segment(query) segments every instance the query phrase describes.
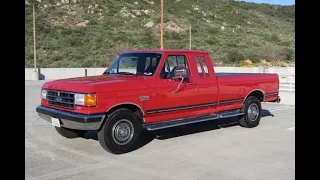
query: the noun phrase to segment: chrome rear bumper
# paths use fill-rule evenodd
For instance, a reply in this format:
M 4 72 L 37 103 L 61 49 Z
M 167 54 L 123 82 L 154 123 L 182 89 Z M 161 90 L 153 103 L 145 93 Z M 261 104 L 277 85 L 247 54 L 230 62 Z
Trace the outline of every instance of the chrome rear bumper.
M 281 102 L 281 97 L 279 95 L 276 102 L 279 103 Z

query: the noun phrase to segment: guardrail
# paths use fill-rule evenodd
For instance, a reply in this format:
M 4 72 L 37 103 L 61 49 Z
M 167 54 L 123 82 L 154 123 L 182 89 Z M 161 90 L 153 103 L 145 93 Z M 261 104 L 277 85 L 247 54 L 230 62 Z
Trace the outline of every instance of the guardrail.
M 284 76 L 280 76 L 279 74 L 280 84 L 280 91 L 296 92 L 295 91 L 295 77 L 294 75 Z
M 265 72 L 268 73 L 277 73 L 279 76 L 280 85 L 279 90 L 282 91 L 291 92 L 295 92 L 295 73 L 294 69 L 280 69 L 279 67 L 278 71 L 275 71 L 275 69 L 270 69 L 272 70 L 266 69 Z

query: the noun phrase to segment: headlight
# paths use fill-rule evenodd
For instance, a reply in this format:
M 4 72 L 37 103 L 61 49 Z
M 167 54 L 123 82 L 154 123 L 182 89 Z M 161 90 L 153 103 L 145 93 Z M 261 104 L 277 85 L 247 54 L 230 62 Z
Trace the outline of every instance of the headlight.
M 41 99 L 46 99 L 47 91 L 48 90 L 42 89 L 41 92 Z
M 76 94 L 74 95 L 75 99 L 75 103 L 76 105 L 89 106 L 96 106 L 96 94 Z

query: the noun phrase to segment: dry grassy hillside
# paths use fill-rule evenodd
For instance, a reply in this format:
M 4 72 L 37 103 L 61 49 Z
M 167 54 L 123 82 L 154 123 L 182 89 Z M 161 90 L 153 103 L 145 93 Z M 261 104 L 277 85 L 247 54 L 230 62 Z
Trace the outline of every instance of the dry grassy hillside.
M 160 33 L 159 29 L 160 19 L 160 0 L 32 0 L 25 0 L 26 17 L 25 22 L 25 67 L 32 67 L 33 63 L 32 11 L 32 4 L 35 4 L 36 16 L 37 48 L 37 56 L 39 67 L 103 67 L 109 64 L 118 53 L 127 49 L 141 49 L 160 48 Z M 189 25 L 192 24 L 192 48 L 209 51 L 216 65 L 230 65 L 241 66 L 247 58 L 254 64 L 250 66 L 263 65 L 272 65 L 286 66 L 294 63 L 295 37 L 294 23 L 295 6 L 284 6 L 248 3 L 222 0 L 165 0 L 165 28 L 164 45 L 165 49 L 189 49 Z

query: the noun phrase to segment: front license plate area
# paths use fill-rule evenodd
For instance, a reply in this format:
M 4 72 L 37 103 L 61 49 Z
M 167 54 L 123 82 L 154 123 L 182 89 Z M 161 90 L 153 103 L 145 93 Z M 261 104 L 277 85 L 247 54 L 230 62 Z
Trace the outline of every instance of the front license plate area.
M 51 117 L 52 125 L 57 127 L 61 127 L 60 122 L 61 121 L 57 118 Z

